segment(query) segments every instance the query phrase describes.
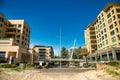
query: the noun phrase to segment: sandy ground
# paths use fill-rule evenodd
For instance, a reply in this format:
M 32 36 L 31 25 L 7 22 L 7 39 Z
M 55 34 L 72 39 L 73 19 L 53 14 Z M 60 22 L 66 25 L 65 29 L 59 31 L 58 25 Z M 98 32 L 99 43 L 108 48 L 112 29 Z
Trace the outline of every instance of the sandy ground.
M 110 75 L 106 74 L 103 70 L 99 71 L 94 70 L 83 72 L 76 72 L 78 73 L 74 72 L 40 72 L 40 70 L 27 70 L 19 72 L 9 70 L 5 70 L 1 72 L 0 73 L 0 80 L 120 80 L 120 77 L 119 76 L 115 77 L 113 77 Z

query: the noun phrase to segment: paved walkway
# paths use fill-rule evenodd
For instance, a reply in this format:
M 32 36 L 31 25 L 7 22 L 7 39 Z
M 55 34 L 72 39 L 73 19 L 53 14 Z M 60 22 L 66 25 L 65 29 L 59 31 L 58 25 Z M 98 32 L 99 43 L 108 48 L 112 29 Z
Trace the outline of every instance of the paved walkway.
M 83 69 L 71 68 L 47 68 L 49 69 L 44 69 L 38 70 L 42 73 L 43 72 L 72 72 L 77 73 L 89 71 L 94 70 L 96 70 L 91 68 L 87 69 L 85 69 L 81 68 Z

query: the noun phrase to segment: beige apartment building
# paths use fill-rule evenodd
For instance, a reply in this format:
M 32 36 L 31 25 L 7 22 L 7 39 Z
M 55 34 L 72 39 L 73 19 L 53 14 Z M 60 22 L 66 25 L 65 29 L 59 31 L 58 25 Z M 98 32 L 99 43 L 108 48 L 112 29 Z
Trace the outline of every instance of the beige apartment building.
M 13 63 L 27 62 L 30 61 L 30 55 L 28 49 L 29 49 L 30 37 L 30 31 L 31 33 L 29 25 L 24 21 L 26 20 L 7 20 L 3 14 L 0 14 L 0 60 L 7 59 L 5 60 L 9 60 L 10 55 L 12 58 Z
M 89 25 L 85 31 L 86 46 L 87 48 L 90 52 L 90 53 L 94 53 L 90 56 L 92 56 L 92 60 L 105 60 L 103 61 L 108 60 L 106 61 L 115 60 L 120 60 L 120 3 L 109 3 L 99 14 L 95 20 L 94 20 L 92 24 Z M 92 31 L 96 33 L 90 34 L 89 34 L 91 26 L 95 29 Z M 93 40 L 91 39 L 95 39 L 95 37 L 91 38 L 89 38 L 93 35 L 97 36 L 96 37 L 96 41 L 92 42 Z M 92 47 L 93 43 L 94 44 L 98 47 L 94 48 Z M 96 52 L 91 51 L 94 50 L 97 49 Z
M 45 46 L 35 45 L 32 49 L 33 54 L 33 58 L 34 62 L 33 60 L 34 63 L 39 63 L 40 61 L 44 61 L 43 62 L 48 60 L 54 57 L 54 53 L 53 48 L 52 46 Z
M 87 29 L 85 31 L 85 40 L 86 44 L 85 42 L 86 46 L 86 47 L 90 53 L 91 54 L 95 52 L 97 47 L 96 37 L 95 33 L 95 29 L 94 26 L 90 25 L 88 25 Z

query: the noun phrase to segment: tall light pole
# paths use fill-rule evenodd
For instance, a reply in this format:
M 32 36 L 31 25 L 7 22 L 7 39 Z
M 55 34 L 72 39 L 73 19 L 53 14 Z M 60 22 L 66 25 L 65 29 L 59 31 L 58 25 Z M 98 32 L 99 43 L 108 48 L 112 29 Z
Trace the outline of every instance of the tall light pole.
M 62 58 L 61 49 L 61 27 L 60 30 L 60 69 L 61 67 L 61 56 Z

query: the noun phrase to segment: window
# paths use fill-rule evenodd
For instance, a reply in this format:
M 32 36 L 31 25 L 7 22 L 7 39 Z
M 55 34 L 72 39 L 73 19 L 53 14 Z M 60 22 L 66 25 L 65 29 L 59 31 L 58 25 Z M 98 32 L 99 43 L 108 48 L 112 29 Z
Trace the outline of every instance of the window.
M 100 23 L 101 24 L 102 24 L 101 20 Z
M 24 42 L 22 40 L 22 45 L 24 45 Z
M 112 29 L 113 29 L 113 24 L 109 26 L 110 31 Z
M 104 40 L 104 36 L 102 36 L 102 40 Z
M 108 45 L 108 40 L 106 40 L 106 45 Z
M 114 22 L 114 25 L 117 26 L 117 22 Z
M 105 38 L 107 38 L 107 34 L 105 34 Z
M 113 36 L 115 34 L 114 30 L 110 32 L 111 36 Z
M 114 21 L 116 18 L 114 14 L 113 19 Z
M 116 42 L 116 38 L 114 37 L 112 38 L 111 39 L 112 43 Z
M 117 35 L 118 40 L 120 40 L 120 35 Z
M 106 32 L 106 28 L 104 28 L 104 32 Z
M 104 18 L 102 18 L 102 22 L 104 22 Z
M 101 13 L 102 18 L 103 17 L 103 13 Z
M 120 9 L 116 9 L 116 12 L 120 13 Z
M 101 24 L 100 29 L 102 29 L 102 25 Z
M 110 12 L 107 16 L 107 18 L 110 18 L 111 16 Z
M 21 28 L 22 25 L 20 24 L 18 24 L 18 28 Z
M 22 36 L 23 41 L 24 40 L 24 36 Z
M 0 22 L 3 22 L 4 20 L 1 16 L 0 18 Z
M 19 43 L 19 40 L 16 40 L 17 43 Z
M 102 44 L 100 44 L 100 47 L 102 47 Z
M 97 30 L 97 25 L 96 28 Z
M 0 52 L 0 58 L 5 58 L 5 52 Z
M 105 27 L 105 23 L 103 23 L 103 27 Z
M 108 21 L 108 24 L 112 23 L 112 19 L 111 17 Z
M 101 39 L 100 37 L 100 41 L 101 43 Z
M 116 33 L 118 33 L 119 32 L 117 27 L 116 29 Z
M 20 38 L 20 35 L 17 35 L 17 38 Z
M 120 19 L 120 14 L 118 14 L 118 19 Z
M 21 32 L 21 30 L 18 30 L 18 32 Z
M 112 14 L 114 14 L 114 10 L 112 10 Z
M 4 21 L 4 25 L 7 25 L 7 22 Z
M 99 24 L 98 27 L 99 29 Z
M 101 31 L 101 34 L 103 34 L 103 31 Z

